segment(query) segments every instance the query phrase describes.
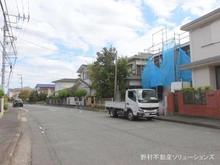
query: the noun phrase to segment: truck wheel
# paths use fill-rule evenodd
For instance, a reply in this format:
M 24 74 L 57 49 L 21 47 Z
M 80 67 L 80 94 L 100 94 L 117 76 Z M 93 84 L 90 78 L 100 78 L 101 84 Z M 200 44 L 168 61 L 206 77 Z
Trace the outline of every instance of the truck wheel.
M 118 116 L 116 111 L 112 108 L 109 110 L 110 117 L 114 118 Z
M 134 118 L 132 111 L 130 109 L 127 114 L 127 116 L 128 120 L 132 121 L 135 120 L 135 116 Z

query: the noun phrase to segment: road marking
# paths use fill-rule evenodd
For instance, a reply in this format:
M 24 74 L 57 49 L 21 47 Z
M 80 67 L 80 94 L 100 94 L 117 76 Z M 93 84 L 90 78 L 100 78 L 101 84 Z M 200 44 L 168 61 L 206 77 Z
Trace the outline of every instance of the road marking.
M 56 111 L 53 109 L 48 109 L 48 110 L 52 111 Z
M 39 128 L 38 132 L 39 130 L 43 135 L 47 129 L 44 128 L 38 124 L 37 125 Z
M 22 117 L 21 120 L 23 122 L 27 122 L 27 118 L 26 117 Z
M 28 112 L 28 110 L 23 108 L 18 108 L 27 112 Z

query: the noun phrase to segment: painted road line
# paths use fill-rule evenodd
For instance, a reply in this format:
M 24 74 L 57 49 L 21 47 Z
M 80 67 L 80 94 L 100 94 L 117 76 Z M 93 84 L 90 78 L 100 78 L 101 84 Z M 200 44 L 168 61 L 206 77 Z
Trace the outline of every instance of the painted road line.
M 53 111 L 54 112 L 56 110 L 52 109 L 48 109 L 49 111 Z
M 27 112 L 28 112 L 28 110 L 23 108 L 18 108 Z

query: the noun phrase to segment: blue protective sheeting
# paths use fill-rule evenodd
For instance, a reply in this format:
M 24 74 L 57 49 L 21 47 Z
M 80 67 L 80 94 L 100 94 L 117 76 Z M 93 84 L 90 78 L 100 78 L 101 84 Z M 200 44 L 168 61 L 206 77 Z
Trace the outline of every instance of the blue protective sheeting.
M 174 51 L 174 39 L 163 46 L 163 52 L 162 54 L 163 60 L 160 68 L 157 67 L 152 60 L 149 60 L 142 74 L 142 87 L 145 88 L 149 88 L 159 86 L 165 86 L 170 87 L 172 82 L 175 82 L 175 78 Z M 192 81 L 191 71 L 187 70 L 179 70 L 179 66 L 183 64 L 187 64 L 190 63 L 190 58 L 180 47 L 179 50 L 178 58 L 176 66 L 177 80 L 180 81 L 188 81 L 188 82 Z
M 188 82 L 192 81 L 192 72 L 189 70 L 179 70 L 179 66 L 181 65 L 190 63 L 190 58 L 180 47 L 178 55 L 177 68 L 177 77 L 178 81 L 188 81 Z
M 162 57 L 163 55 L 163 61 L 161 65 L 161 68 L 159 68 L 155 65 L 154 64 L 152 60 L 149 60 L 142 74 L 142 87 L 145 88 L 149 88 L 158 86 L 162 85 L 163 86 L 171 86 L 171 83 L 175 81 L 175 77 L 174 58 L 174 40 L 173 40 L 169 42 L 165 44 L 164 43 Z
M 148 62 L 143 71 L 142 76 L 142 87 L 145 88 L 150 88 L 150 82 L 151 76 L 150 75 L 153 68 L 153 61 L 152 60 L 148 60 Z
M 153 87 L 154 87 L 162 85 L 162 74 L 161 69 L 157 67 L 157 66 L 153 64 L 153 72 L 152 70 L 150 77 L 151 75 L 150 82 L 150 86 Z
M 174 62 L 174 40 L 169 41 L 171 42 L 166 43 L 163 47 L 163 60 L 161 70 L 162 68 L 162 82 L 163 86 L 169 86 L 167 87 L 171 86 L 171 83 L 175 81 L 175 77 Z

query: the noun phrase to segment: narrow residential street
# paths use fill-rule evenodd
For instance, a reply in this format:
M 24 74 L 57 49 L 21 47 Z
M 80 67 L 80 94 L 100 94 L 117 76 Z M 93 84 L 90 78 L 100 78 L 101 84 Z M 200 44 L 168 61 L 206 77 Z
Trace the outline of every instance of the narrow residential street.
M 155 164 L 191 164 L 218 165 L 220 161 L 220 132 L 216 129 L 200 127 L 157 120 L 147 121 L 149 120 L 140 120 L 132 122 L 122 118 L 110 118 L 107 113 L 99 112 L 95 112 L 77 109 L 34 105 L 25 105 L 21 111 L 28 121 L 24 121 L 22 125 L 23 133 L 21 137 L 11 164 L 20 164 L 47 165 L 132 165 Z

